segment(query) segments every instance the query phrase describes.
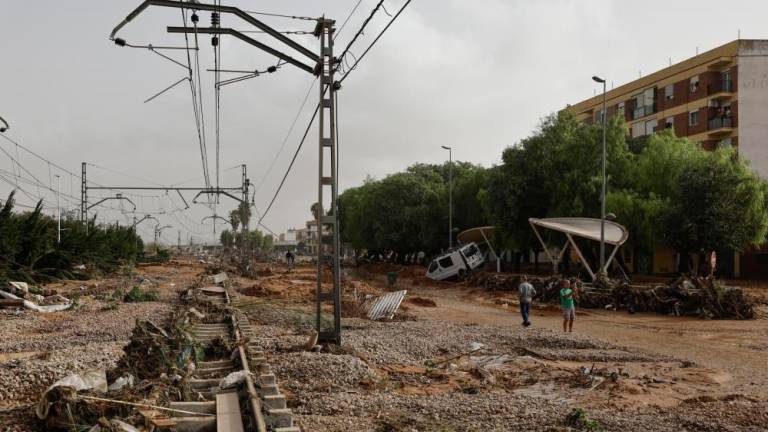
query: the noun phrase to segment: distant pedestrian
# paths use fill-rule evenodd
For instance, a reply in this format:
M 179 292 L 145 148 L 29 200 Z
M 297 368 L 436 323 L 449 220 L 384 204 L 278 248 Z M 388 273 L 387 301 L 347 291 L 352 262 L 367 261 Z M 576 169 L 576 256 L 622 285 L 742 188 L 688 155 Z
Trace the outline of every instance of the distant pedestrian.
M 520 310 L 523 320 L 522 326 L 530 326 L 529 316 L 531 303 L 533 298 L 536 294 L 535 288 L 529 283 L 526 275 L 521 276 L 521 282 L 519 286 L 519 294 Z
M 288 269 L 289 272 L 293 270 L 295 266 L 295 256 L 291 251 L 287 251 L 285 256 Z
M 563 322 L 563 329 L 564 331 L 572 332 L 573 324 L 575 317 L 575 308 L 574 299 L 577 295 L 577 292 L 571 288 L 571 284 L 569 280 L 563 278 L 560 293 L 560 298 L 564 321 Z

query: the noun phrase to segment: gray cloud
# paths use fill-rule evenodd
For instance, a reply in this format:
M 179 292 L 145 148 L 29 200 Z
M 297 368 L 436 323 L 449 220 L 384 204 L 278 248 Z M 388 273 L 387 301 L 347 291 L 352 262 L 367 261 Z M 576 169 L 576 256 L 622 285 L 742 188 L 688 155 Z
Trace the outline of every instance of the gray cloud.
M 767 5 L 738 0 L 723 8 L 721 1 L 633 2 L 612 1 L 459 1 L 415 0 L 344 84 L 340 99 L 341 188 L 357 185 L 369 174 L 379 178 L 417 161 L 439 163 L 446 157 L 439 145 L 453 145 L 455 158 L 489 166 L 498 162 L 502 150 L 533 131 L 541 117 L 593 94 L 592 74 L 602 74 L 617 85 L 667 65 L 669 57 L 677 61 L 736 38 L 739 28 L 744 38 L 760 38 Z M 0 114 L 13 124 L 8 136 L 77 173 L 83 160 L 167 185 L 202 175 L 189 89 L 180 86 L 147 105 L 141 101 L 183 76 L 185 70 L 149 52 L 115 47 L 107 39 L 110 29 L 138 4 L 138 0 L 61 2 L 57 1 L 16 2 L 5 0 L 0 15 Z M 221 169 L 246 163 L 253 183 L 259 183 L 282 141 L 313 77 L 286 65 L 277 73 L 222 88 Z M 309 207 L 316 197 L 317 132 L 313 129 L 266 224 L 278 232 L 304 223 L 310 216 Z M 152 9 L 126 28 L 124 35 L 129 41 L 179 45 L 183 37 L 164 34 L 165 25 L 181 25 L 178 11 Z M 316 16 L 322 14 L 343 21 L 355 1 L 233 1 L 242 8 Z M 263 209 L 277 186 L 311 114 L 318 89 L 313 89 L 307 106 L 274 169 L 256 196 L 256 207 Z M 164 240 L 176 241 L 176 230 L 212 241 L 212 228 L 198 222 L 211 211 L 199 205 L 187 212 L 161 217 L 163 224 L 175 225 Z M 240 42 L 223 39 L 223 64 L 233 68 L 264 68 L 275 60 Z M 214 166 L 212 73 L 205 73 L 205 94 L 210 166 Z M 376 2 L 365 0 L 337 41 L 337 50 L 344 46 Z M 353 50 L 358 56 L 386 22 L 387 16 L 379 13 Z M 172 209 L 180 205 L 178 198 L 141 198 L 140 210 Z M 91 167 L 89 177 L 103 184 L 136 183 L 111 172 Z M 311 23 L 265 17 L 265 22 L 282 29 L 311 29 Z M 48 180 L 48 167 L 21 152 L 21 161 L 42 179 Z M 213 65 L 209 37 L 201 37 L 203 69 Z M 224 171 L 221 183 L 231 185 L 239 183 L 239 170 Z M 99 214 L 108 220 L 123 219 L 119 212 L 102 210 Z M 316 48 L 314 37 L 296 36 L 306 47 Z M 30 191 L 54 203 L 52 194 L 30 187 Z M 218 211 L 222 215 L 235 205 L 223 200 Z M 387 9 L 393 14 L 402 2 L 386 1 Z M 62 176 L 62 190 L 69 193 L 71 179 Z M 0 168 L 11 171 L 11 163 L 1 155 Z M 0 193 L 6 195 L 11 186 L 0 182 Z M 202 24 L 208 25 L 208 14 L 201 13 Z M 74 183 L 72 193 L 79 195 L 79 185 Z M 224 17 L 224 25 L 233 25 L 232 19 Z

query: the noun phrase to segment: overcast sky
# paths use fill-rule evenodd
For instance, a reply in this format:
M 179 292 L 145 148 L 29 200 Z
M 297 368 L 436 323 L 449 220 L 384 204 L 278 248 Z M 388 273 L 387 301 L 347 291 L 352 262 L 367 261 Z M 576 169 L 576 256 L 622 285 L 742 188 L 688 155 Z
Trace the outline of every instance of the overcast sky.
M 454 158 L 488 166 L 499 163 L 502 150 L 528 135 L 545 115 L 593 95 L 597 88 L 590 78 L 596 73 L 619 85 L 686 58 L 738 38 L 767 38 L 768 3 L 753 1 L 679 1 L 415 0 L 348 78 L 339 94 L 340 189 L 358 185 L 368 174 L 378 179 L 416 162 L 441 163 L 448 157 L 441 144 L 454 147 Z M 84 1 L 0 0 L 0 115 L 12 125 L 5 135 L 78 175 L 81 161 L 89 162 L 88 179 L 106 185 L 167 185 L 197 178 L 183 186 L 203 185 L 202 170 L 189 86 L 180 85 L 147 104 L 142 101 L 186 75 L 186 70 L 144 49 L 117 48 L 108 38 L 111 29 L 139 4 L 138 0 Z M 278 152 L 314 78 L 309 74 L 287 64 L 275 73 L 221 88 L 221 186 L 240 186 L 240 168 L 224 170 L 245 163 L 252 183 L 260 186 L 254 197 L 258 212 L 266 207 L 290 161 L 317 100 L 319 90 L 313 86 L 309 100 L 282 152 Z M 317 194 L 317 132 L 313 128 L 279 197 L 263 223 L 278 233 L 305 224 Z M 184 212 L 180 198 L 159 192 L 141 192 L 145 197 L 133 197 L 140 213 L 166 211 L 156 218 L 172 227 L 164 232 L 163 241 L 175 243 L 180 230 L 183 243 L 192 235 L 196 241 L 213 241 L 212 221 L 200 222 L 213 211 L 199 204 Z M 358 0 L 234 0 L 228 4 L 244 9 L 315 17 L 324 14 L 340 26 Z M 182 25 L 178 9 L 150 8 L 118 34 L 134 44 L 183 45 L 183 35 L 167 35 L 164 27 Z M 200 38 L 209 167 L 215 183 L 215 156 L 213 88 L 213 55 L 208 35 Z M 54 174 L 61 174 L 61 192 L 79 197 L 79 180 L 37 159 L 0 138 L 0 145 L 43 183 L 55 185 Z M 264 69 L 276 60 L 226 35 L 222 41 L 222 67 L 243 70 Z M 378 0 L 364 0 L 336 39 L 337 51 L 349 41 Z M 351 51 L 358 56 L 390 18 L 380 11 Z M 312 30 L 313 22 L 260 16 L 263 21 L 279 30 Z M 20 183 L 26 192 L 55 208 L 55 196 L 41 187 Z M 125 223 L 133 214 L 99 208 L 100 219 Z M 11 172 L 20 170 L 0 152 L 0 174 L 14 183 Z M 221 26 L 245 30 L 251 28 L 234 18 L 224 15 Z M 290 36 L 313 51 L 319 42 L 311 36 Z M 387 0 L 384 5 L 393 16 L 405 0 Z M 226 214 L 236 203 L 224 197 L 216 212 Z M 277 48 L 280 44 L 261 34 L 250 35 Z M 2 200 L 13 187 L 0 179 Z M 201 27 L 210 25 L 210 14 L 200 12 Z M 165 52 L 186 64 L 184 52 Z M 146 238 L 151 237 L 152 220 L 142 226 Z M 32 197 L 19 193 L 19 203 L 32 204 Z M 62 201 L 67 208 L 75 207 L 72 201 Z M 272 172 L 265 172 L 277 156 Z M 91 196 L 110 195 L 94 191 Z M 190 203 L 194 193 L 184 195 Z

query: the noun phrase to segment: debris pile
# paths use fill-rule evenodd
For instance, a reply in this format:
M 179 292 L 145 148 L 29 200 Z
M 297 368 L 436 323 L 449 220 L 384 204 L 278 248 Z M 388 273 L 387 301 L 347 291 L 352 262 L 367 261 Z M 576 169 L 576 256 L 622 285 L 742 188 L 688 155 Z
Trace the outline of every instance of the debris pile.
M 68 309 L 72 306 L 72 302 L 68 299 L 51 290 L 45 290 L 34 287 L 30 288 L 27 283 L 21 282 L 10 282 L 6 290 L 0 290 L 0 307 L 21 307 L 38 312 L 56 312 Z
M 172 401 L 184 400 L 189 390 L 187 380 L 195 371 L 195 364 L 201 360 L 205 353 L 203 345 L 192 334 L 192 326 L 201 320 L 200 315 L 208 317 L 207 305 L 202 302 L 190 308 L 178 308 L 162 327 L 149 320 L 137 320 L 129 342 L 123 349 L 124 353 L 114 368 L 108 371 L 100 370 L 71 375 L 54 383 L 41 396 L 36 412 L 37 417 L 46 430 L 70 430 L 77 425 L 98 425 L 97 430 L 108 430 L 133 431 L 132 426 L 144 423 L 135 408 L 163 409 Z
M 585 284 L 576 279 L 570 279 L 580 290 L 577 302 L 581 307 L 593 308 L 623 309 L 631 312 L 652 312 L 682 316 L 696 316 L 704 318 L 729 319 L 751 319 L 755 317 L 755 302 L 744 295 L 743 291 L 736 287 L 727 287 L 712 278 L 695 278 L 681 277 L 665 285 L 632 285 L 625 282 L 613 280 L 599 280 L 592 284 Z M 470 285 L 479 286 L 492 291 L 516 291 L 520 282 L 519 276 L 494 273 L 479 272 L 473 275 L 469 280 Z M 553 276 L 544 278 L 531 277 L 529 281 L 537 291 L 536 300 L 547 303 L 558 303 L 561 277 Z

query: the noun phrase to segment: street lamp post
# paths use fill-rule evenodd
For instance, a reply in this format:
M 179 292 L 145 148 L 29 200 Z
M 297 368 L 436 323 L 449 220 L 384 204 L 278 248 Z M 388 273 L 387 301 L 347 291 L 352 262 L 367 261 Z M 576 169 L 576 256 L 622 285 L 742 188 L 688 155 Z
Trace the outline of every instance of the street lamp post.
M 57 206 L 57 244 L 61 244 L 61 220 L 60 197 L 60 177 L 57 173 L 55 176 L 57 181 L 57 196 L 56 200 Z
M 602 123 L 602 179 L 601 202 L 601 220 L 600 243 L 600 265 L 599 274 L 605 276 L 605 230 L 606 208 L 606 185 L 607 181 L 606 176 L 606 124 L 607 120 L 606 101 L 606 80 L 593 75 L 592 80 L 598 83 L 602 83 L 603 87 L 603 94 Z
M 453 183 L 452 178 L 452 170 L 453 166 L 452 161 L 452 148 L 448 146 L 440 146 L 444 149 L 449 150 L 449 249 L 453 248 L 452 247 L 452 236 L 453 232 L 452 219 L 453 208 L 452 201 L 452 187 Z

